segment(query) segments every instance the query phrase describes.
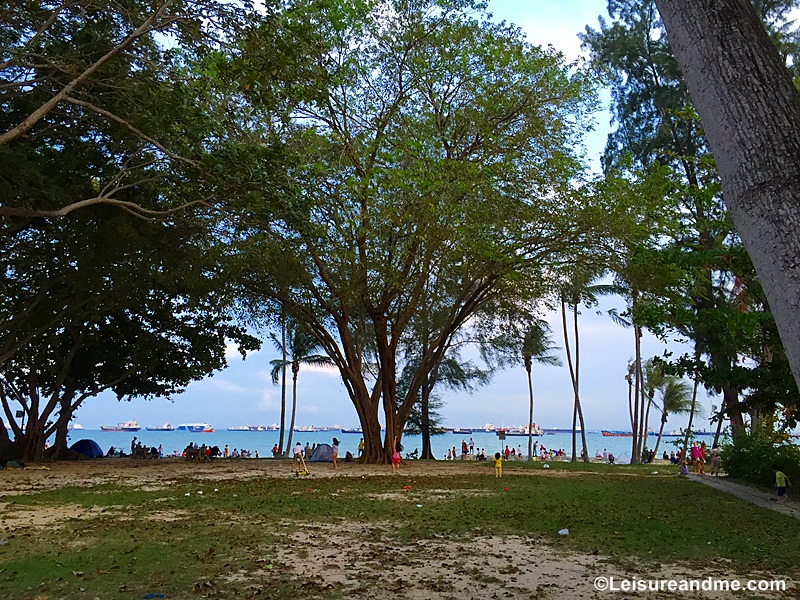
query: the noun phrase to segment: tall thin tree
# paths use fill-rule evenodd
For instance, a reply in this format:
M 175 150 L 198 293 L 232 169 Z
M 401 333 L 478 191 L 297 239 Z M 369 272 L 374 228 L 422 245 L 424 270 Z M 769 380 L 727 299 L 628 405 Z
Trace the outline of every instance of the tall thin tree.
M 549 353 L 556 348 L 550 338 L 550 327 L 544 320 L 538 320 L 529 327 L 524 336 L 521 349 L 523 361 L 527 374 L 529 397 L 528 442 L 528 460 L 532 459 L 533 455 L 532 448 L 532 442 L 534 423 L 534 397 L 532 381 L 532 368 L 533 362 L 554 366 L 561 366 L 561 362 L 558 357 Z

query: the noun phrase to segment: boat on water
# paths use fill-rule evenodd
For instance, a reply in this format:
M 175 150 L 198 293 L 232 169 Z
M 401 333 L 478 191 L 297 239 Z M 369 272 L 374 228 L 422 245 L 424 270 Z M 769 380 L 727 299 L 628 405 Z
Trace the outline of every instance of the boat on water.
M 243 426 L 229 427 L 228 426 L 227 431 L 249 431 L 251 430 L 249 425 L 241 425 Z
M 341 430 L 340 428 L 341 433 L 357 434 L 363 434 L 362 428 L 358 426 L 358 428 L 346 429 L 342 428 Z
M 70 423 L 69 425 L 68 423 L 68 430 L 72 430 L 77 431 L 86 429 L 80 424 L 76 423 L 74 424 Z
M 101 425 L 101 431 L 108 432 L 138 432 L 141 428 L 135 420 L 131 420 L 115 425 Z
M 188 431 L 194 433 L 213 433 L 214 429 L 210 425 L 206 423 L 188 423 L 184 424 L 179 424 L 176 429 L 179 431 Z
M 165 423 L 163 424 L 158 426 L 152 427 L 146 427 L 147 432 L 148 431 L 172 431 L 176 428 L 175 427 L 169 423 Z
M 451 432 L 455 434 L 468 435 L 473 433 L 473 429 L 459 428 L 453 428 Z
M 601 430 L 602 436 L 607 437 L 632 437 L 633 434 L 631 432 L 619 431 Z
M 506 436 L 523 436 L 527 437 L 529 435 L 529 431 L 527 426 L 522 426 L 518 427 L 510 428 L 506 430 Z M 541 427 L 537 426 L 534 422 L 531 432 L 532 436 L 539 436 L 543 435 L 543 431 Z

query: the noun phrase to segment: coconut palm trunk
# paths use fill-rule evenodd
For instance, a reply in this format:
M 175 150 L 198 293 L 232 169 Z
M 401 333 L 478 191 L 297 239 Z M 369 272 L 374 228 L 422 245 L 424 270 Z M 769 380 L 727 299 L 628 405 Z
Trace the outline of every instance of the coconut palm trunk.
M 293 433 L 295 425 L 295 420 L 297 404 L 297 382 L 300 366 L 296 359 L 292 363 L 293 384 L 292 391 L 292 407 L 290 423 L 288 434 L 288 439 L 286 449 L 287 456 L 291 450 L 293 438 Z

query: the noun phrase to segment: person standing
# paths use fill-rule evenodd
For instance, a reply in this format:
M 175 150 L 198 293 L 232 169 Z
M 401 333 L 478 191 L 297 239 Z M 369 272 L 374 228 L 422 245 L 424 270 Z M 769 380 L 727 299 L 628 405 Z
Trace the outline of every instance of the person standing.
M 699 473 L 700 459 L 700 449 L 699 444 L 696 440 L 690 450 L 690 457 L 692 464 L 692 473 Z
M 400 451 L 401 453 L 402 447 L 396 435 L 394 441 L 391 462 L 392 470 L 393 474 L 395 472 L 399 473 L 400 469 L 401 459 Z
M 495 468 L 496 478 L 502 478 L 502 464 L 503 460 L 500 452 L 495 452 Z
M 358 456 L 360 457 L 363 453 L 365 447 L 364 440 L 365 439 L 361 438 L 358 447 Z
M 339 441 L 335 436 L 332 441 L 333 441 L 332 448 L 332 454 L 333 470 L 338 471 L 337 461 L 339 449 Z
M 293 448 L 293 453 L 292 470 L 297 474 L 299 473 L 300 469 L 303 465 L 303 450 L 299 440 Z
M 223 456 L 224 458 L 228 458 L 230 453 L 229 450 L 229 446 L 226 444 L 223 451 Z
M 714 445 L 710 452 L 710 474 L 713 475 L 718 476 L 720 468 L 720 464 L 721 460 L 720 455 L 720 451 L 718 445 Z
M 469 442 L 469 454 L 472 455 L 474 454 L 474 442 L 472 437 L 470 437 Z

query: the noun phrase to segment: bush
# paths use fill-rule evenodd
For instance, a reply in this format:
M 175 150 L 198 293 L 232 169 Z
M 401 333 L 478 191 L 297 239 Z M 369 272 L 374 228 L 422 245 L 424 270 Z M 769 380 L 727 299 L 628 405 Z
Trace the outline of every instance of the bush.
M 792 483 L 800 483 L 800 449 L 786 434 L 769 431 L 758 431 L 741 439 L 735 444 L 722 444 L 721 449 L 721 457 L 723 468 L 729 476 L 748 480 L 766 486 L 774 486 L 775 477 L 771 466 L 775 464 L 788 476 Z

